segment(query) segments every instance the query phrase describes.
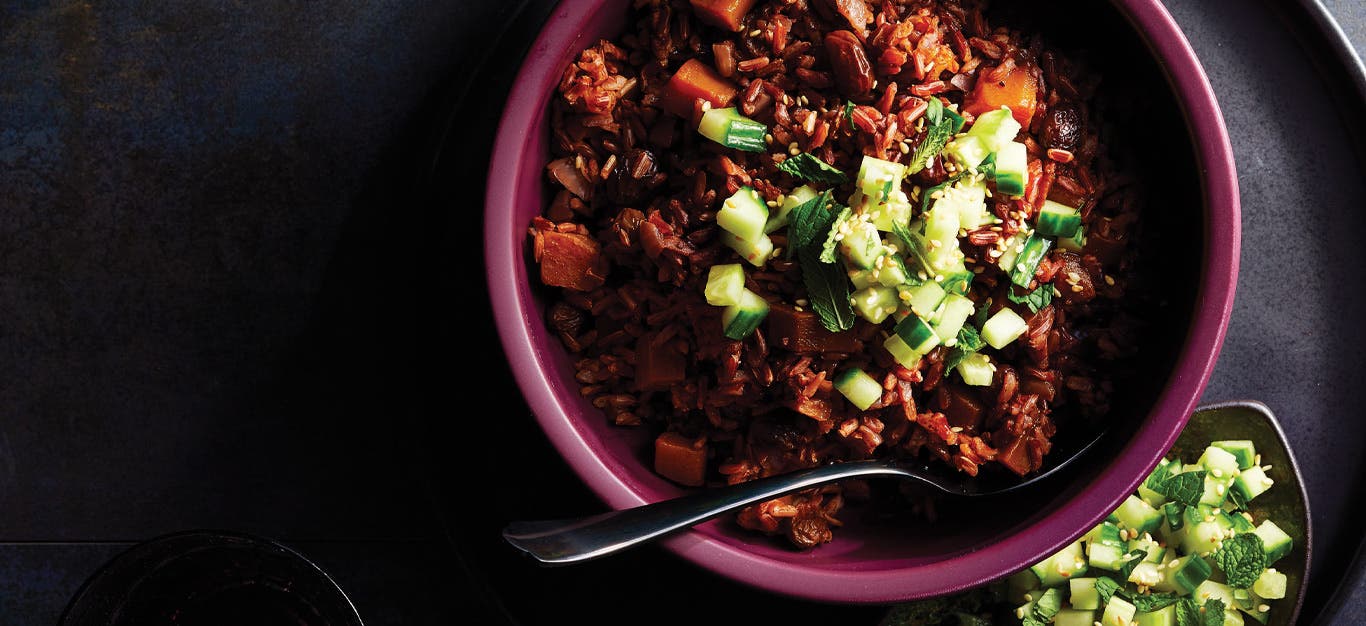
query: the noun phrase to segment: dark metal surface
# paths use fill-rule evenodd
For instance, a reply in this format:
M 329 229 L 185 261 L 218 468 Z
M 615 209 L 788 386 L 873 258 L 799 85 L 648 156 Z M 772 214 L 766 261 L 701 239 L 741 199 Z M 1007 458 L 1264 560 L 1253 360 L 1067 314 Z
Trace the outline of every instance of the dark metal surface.
M 622 596 L 665 607 L 654 623 L 707 619 L 706 606 L 678 606 L 680 584 L 697 596 L 735 600 L 742 616 L 794 623 L 876 623 L 878 611 L 795 602 L 737 589 L 649 547 L 611 563 L 548 572 L 518 558 L 497 537 L 502 524 L 529 511 L 528 497 L 552 499 L 567 514 L 596 512 L 598 505 L 563 466 L 550 459 L 502 366 L 494 362 L 472 380 L 451 376 L 451 363 L 496 355 L 479 271 L 478 212 L 487 142 L 509 79 L 507 68 L 477 74 L 482 59 L 519 57 L 550 3 L 373 1 L 347 3 L 108 2 L 0 0 L 0 362 L 0 624 L 50 626 L 87 576 L 134 541 L 192 527 L 228 527 L 276 538 L 314 557 L 350 593 L 367 624 L 495 623 L 508 614 L 529 625 L 587 616 L 609 624 Z M 1366 603 L 1358 585 L 1329 603 L 1361 537 L 1345 514 L 1362 487 L 1364 425 L 1355 395 L 1366 383 L 1353 357 L 1366 349 L 1366 303 L 1359 288 L 1366 252 L 1351 237 L 1362 230 L 1362 155 L 1348 141 L 1363 125 L 1338 86 L 1346 81 L 1316 26 L 1291 2 L 1168 2 L 1211 75 L 1233 137 L 1242 179 L 1245 252 L 1234 321 L 1206 400 L 1261 398 L 1277 412 L 1303 462 L 1315 514 L 1316 556 L 1303 622 L 1328 605 L 1342 624 L 1360 623 Z M 1348 32 L 1361 33 L 1366 11 L 1359 3 L 1334 1 Z M 460 457 L 508 470 L 472 476 L 458 474 Z M 490 412 L 456 400 L 471 392 L 504 408 Z M 435 147 L 444 144 L 464 152 L 433 164 Z M 475 117 L 451 120 L 457 102 Z

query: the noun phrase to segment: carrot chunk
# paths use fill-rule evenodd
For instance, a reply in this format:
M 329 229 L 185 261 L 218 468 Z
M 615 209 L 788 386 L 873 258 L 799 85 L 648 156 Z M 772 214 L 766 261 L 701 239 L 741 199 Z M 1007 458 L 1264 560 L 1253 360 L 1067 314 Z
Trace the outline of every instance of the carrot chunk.
M 658 436 L 655 442 L 655 451 L 654 466 L 657 473 L 677 483 L 688 486 L 701 486 L 705 483 L 706 455 L 705 438 L 691 439 L 675 432 L 665 432 Z
M 684 355 L 673 347 L 672 343 L 666 342 L 662 345 L 655 345 L 653 334 L 645 334 L 638 340 L 636 350 L 635 384 L 640 391 L 656 391 L 665 390 L 675 383 L 682 382 L 686 376 Z
M 605 283 L 606 263 L 597 240 L 579 233 L 548 231 L 543 233 L 543 249 L 540 260 L 541 280 L 546 285 L 580 291 L 590 291 Z
M 665 86 L 661 104 L 662 108 L 684 119 L 691 119 L 695 100 L 700 98 L 708 102 L 715 108 L 728 107 L 739 91 L 735 86 L 721 77 L 708 65 L 696 59 L 689 59 L 677 71 Z
M 757 0 L 690 0 L 694 12 L 701 20 L 714 26 L 734 32 L 741 30 L 744 17 L 753 6 Z
M 1028 128 L 1037 106 L 1037 83 L 1032 73 L 1026 67 L 1016 67 L 1000 80 L 989 80 L 990 70 L 980 71 L 978 80 L 972 93 L 965 99 L 964 110 L 974 116 L 1005 106 L 1010 107 L 1013 116 L 1023 127 Z

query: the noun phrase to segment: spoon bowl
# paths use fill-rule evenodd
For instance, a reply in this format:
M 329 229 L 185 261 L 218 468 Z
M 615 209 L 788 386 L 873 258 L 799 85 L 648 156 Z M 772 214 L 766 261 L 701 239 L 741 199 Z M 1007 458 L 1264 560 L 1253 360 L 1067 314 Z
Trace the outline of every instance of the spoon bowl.
M 566 564 L 591 560 L 619 552 L 749 505 L 825 484 L 856 478 L 885 477 L 913 481 L 952 496 L 967 497 L 986 497 L 1019 491 L 1044 481 L 1087 452 L 1105 435 L 1102 429 L 1090 441 L 1055 459 L 1042 471 L 1023 479 L 997 472 L 976 476 L 943 470 L 941 465 L 914 464 L 892 459 L 872 459 L 831 464 L 702 491 L 672 499 L 576 519 L 511 522 L 502 535 L 511 544 L 544 564 Z

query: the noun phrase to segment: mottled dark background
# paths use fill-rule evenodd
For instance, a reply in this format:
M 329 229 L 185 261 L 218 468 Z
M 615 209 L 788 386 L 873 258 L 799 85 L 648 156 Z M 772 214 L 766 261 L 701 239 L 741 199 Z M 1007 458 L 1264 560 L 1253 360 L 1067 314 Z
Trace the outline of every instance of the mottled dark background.
M 870 623 L 874 610 L 806 606 L 742 591 L 648 548 L 612 564 L 546 572 L 511 560 L 495 534 L 503 519 L 533 509 L 527 499 L 560 498 L 568 515 L 596 507 L 562 466 L 543 462 L 544 491 L 502 489 L 500 478 L 551 452 L 531 426 L 490 335 L 479 249 L 485 155 L 508 80 L 504 59 L 519 55 L 551 3 L 370 0 L 342 3 L 114 0 L 107 2 L 0 0 L 0 626 L 51 625 L 87 575 L 133 542 L 188 528 L 229 528 L 275 537 L 315 558 L 339 580 L 371 625 L 487 623 L 504 611 L 531 625 L 560 618 L 621 622 L 615 590 L 664 600 L 678 580 L 713 597 L 747 598 L 773 615 Z M 1260 398 L 1281 415 L 1307 468 L 1316 516 L 1316 583 L 1308 610 L 1317 611 L 1346 571 L 1362 534 L 1346 508 L 1363 492 L 1359 393 L 1366 381 L 1354 358 L 1366 344 L 1360 276 L 1366 252 L 1354 239 L 1362 221 L 1362 153 L 1352 151 L 1349 129 L 1363 122 L 1341 111 L 1341 68 L 1313 60 L 1318 34 L 1282 1 L 1168 1 L 1210 73 L 1234 138 L 1245 209 L 1243 270 L 1231 333 L 1206 399 Z M 1356 0 L 1327 1 L 1359 52 L 1366 44 L 1366 7 Z M 1335 623 L 1364 623 L 1366 588 L 1358 584 Z M 489 361 L 470 376 L 457 376 L 457 363 Z M 1341 276 L 1358 278 L 1355 289 L 1335 290 Z M 702 615 L 697 607 L 675 607 L 674 617 Z

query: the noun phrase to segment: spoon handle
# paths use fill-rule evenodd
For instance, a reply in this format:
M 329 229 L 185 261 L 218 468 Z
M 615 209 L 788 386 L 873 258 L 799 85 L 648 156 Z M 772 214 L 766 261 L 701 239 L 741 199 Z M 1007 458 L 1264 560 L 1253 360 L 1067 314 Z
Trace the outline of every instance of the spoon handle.
M 703 490 L 682 497 L 577 519 L 511 522 L 502 534 L 509 543 L 544 563 L 565 564 L 589 560 L 615 553 L 671 532 L 703 522 L 733 510 L 800 490 L 853 477 L 877 475 L 907 476 L 906 472 L 885 461 L 869 460 L 828 465 L 723 487 Z

